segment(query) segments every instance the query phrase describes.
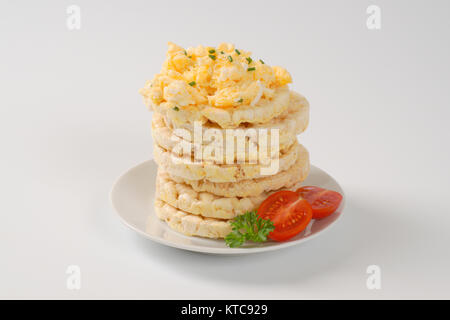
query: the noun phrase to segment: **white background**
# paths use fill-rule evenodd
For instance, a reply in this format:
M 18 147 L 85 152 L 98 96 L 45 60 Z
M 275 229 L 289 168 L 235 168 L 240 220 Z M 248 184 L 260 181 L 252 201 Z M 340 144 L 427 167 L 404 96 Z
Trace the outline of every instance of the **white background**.
M 0 298 L 234 298 L 297 298 L 450 298 L 450 221 L 449 198 L 450 186 L 449 153 L 450 81 L 450 3 L 446 1 L 185 1 L 2 1 L 0 8 L 0 135 L 1 143 Z M 138 236 L 121 224 L 109 204 L 108 194 L 116 177 L 131 166 L 152 157 L 150 126 L 151 113 L 147 111 L 137 90 L 158 71 L 164 59 L 167 40 L 187 47 L 232 42 L 272 65 L 283 65 L 295 79 L 292 88 L 307 96 L 311 104 L 311 126 L 300 138 L 310 151 L 312 163 L 333 175 L 347 192 L 347 206 L 343 219 L 329 232 L 301 246 L 271 253 L 239 257 L 208 256 L 160 246 Z M 80 265 L 82 274 L 82 290 L 72 291 L 66 289 L 66 267 L 71 264 Z M 66 26 L 66 9 L 71 3 L 81 7 L 81 31 L 69 31 Z M 372 264 L 380 265 L 382 273 L 382 290 L 368 290 L 366 268 Z M 371 4 L 380 5 L 382 17 L 382 30 L 368 30 L 366 8 Z

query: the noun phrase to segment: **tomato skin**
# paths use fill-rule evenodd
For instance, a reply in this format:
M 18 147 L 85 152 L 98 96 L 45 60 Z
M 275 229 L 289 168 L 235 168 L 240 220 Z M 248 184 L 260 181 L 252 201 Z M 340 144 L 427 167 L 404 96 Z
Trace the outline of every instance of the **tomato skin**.
M 326 190 L 326 189 L 315 186 L 304 186 L 295 191 L 299 194 L 299 195 L 306 199 L 310 198 L 318 193 L 323 191 Z
M 308 225 L 312 219 L 313 215 L 312 209 L 310 205 L 306 200 L 299 198 L 295 203 L 294 209 L 299 218 L 299 222 L 292 225 L 285 229 L 280 230 L 280 227 L 277 228 L 277 225 L 275 225 L 275 230 L 268 235 L 272 240 L 279 241 L 285 241 L 295 236 L 305 230 Z
M 257 211 L 257 214 L 264 219 L 270 219 L 274 224 L 275 228 L 276 229 L 269 234 L 269 238 L 276 241 L 285 241 L 302 232 L 307 226 L 311 220 L 313 215 L 311 206 L 304 198 L 299 197 L 298 193 L 291 191 L 279 191 L 268 197 L 260 206 Z
M 275 207 L 277 206 L 286 205 L 295 201 L 299 198 L 299 196 L 297 192 L 295 192 L 287 190 L 283 190 L 283 191 L 276 192 L 271 195 L 262 202 L 257 211 L 259 214 L 259 212 L 263 212 L 267 214 L 277 208 Z
M 313 211 L 313 219 L 322 219 L 332 214 L 336 211 L 340 204 L 342 200 L 342 195 L 337 192 L 318 187 L 312 186 L 306 186 L 298 189 L 296 192 L 310 203 Z

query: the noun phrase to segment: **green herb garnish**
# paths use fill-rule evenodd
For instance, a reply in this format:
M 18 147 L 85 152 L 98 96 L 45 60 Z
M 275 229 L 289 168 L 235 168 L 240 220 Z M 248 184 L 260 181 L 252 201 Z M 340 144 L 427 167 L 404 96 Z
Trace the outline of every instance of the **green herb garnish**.
M 243 245 L 246 241 L 261 242 L 267 241 L 267 235 L 275 229 L 274 225 L 272 221 L 263 219 L 259 217 L 256 213 L 256 211 L 252 211 L 236 217 L 230 223 L 232 227 L 232 232 L 225 237 L 225 241 L 228 246 L 233 248 Z
M 250 67 L 252 68 L 248 68 L 247 71 L 253 71 L 257 69 L 254 67 Z
M 243 98 L 241 98 L 236 102 L 241 103 L 243 102 Z
M 209 52 L 210 53 L 212 54 L 215 53 L 215 49 L 210 49 Z
M 259 61 L 262 63 L 260 64 L 265 64 L 263 60 L 259 59 Z
M 230 56 L 227 57 L 230 62 L 233 62 L 233 58 Z
M 235 51 L 239 56 L 241 54 L 239 50 L 237 49 L 235 49 Z
M 221 54 L 224 54 L 224 51 L 220 51 Z
M 212 60 L 216 60 L 216 56 L 210 54 L 209 56 Z
M 174 109 L 173 110 L 177 111 L 181 110 L 176 106 L 172 108 Z
M 194 81 L 187 83 L 191 86 L 195 86 L 196 82 Z
M 186 50 L 184 50 L 184 53 L 187 57 L 187 54 Z
M 248 61 L 248 65 L 249 64 L 253 61 L 251 57 L 246 57 L 246 60 Z

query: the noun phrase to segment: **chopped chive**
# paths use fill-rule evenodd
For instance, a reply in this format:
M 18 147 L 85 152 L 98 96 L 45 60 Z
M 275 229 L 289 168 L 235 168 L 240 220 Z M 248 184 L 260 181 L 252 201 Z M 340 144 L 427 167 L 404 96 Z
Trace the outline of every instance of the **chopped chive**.
M 195 86 L 196 82 L 194 81 L 187 83 L 191 86 Z
M 235 51 L 239 56 L 241 54 L 239 50 L 237 49 L 235 49 Z
M 259 61 L 263 64 L 265 64 L 263 60 L 259 59 Z
M 236 102 L 242 103 L 243 102 L 243 98 L 241 98 Z
M 249 64 L 253 61 L 251 57 L 247 57 L 246 60 L 248 61 L 248 65 Z
M 247 71 L 253 71 L 257 68 L 254 67 L 250 67 L 252 68 L 248 68 Z
M 215 53 L 215 49 L 210 49 L 209 52 L 210 53 L 212 54 Z
M 173 106 L 173 110 L 178 111 L 179 111 L 179 109 L 176 105 L 174 108 Z
M 224 54 L 224 51 L 220 51 L 221 54 Z
M 217 57 L 213 55 L 209 55 L 209 57 L 213 60 L 217 59 L 215 58 Z
M 192 58 L 192 56 L 188 56 L 188 58 Z
M 187 55 L 186 49 L 185 51 L 184 49 L 184 54 Z
M 233 58 L 230 56 L 227 57 L 230 62 L 233 62 Z

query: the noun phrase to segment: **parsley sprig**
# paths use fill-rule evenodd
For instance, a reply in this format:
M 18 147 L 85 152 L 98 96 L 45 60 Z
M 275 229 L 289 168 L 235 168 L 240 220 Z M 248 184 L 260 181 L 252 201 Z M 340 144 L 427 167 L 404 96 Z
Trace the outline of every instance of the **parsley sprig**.
M 232 232 L 225 237 L 225 241 L 228 246 L 233 248 L 238 247 L 242 245 L 247 241 L 259 242 L 263 242 L 267 240 L 267 235 L 275 229 L 274 225 L 272 221 L 263 219 L 258 216 L 255 211 L 251 211 L 244 214 L 240 215 L 235 218 L 230 222 L 232 227 Z

